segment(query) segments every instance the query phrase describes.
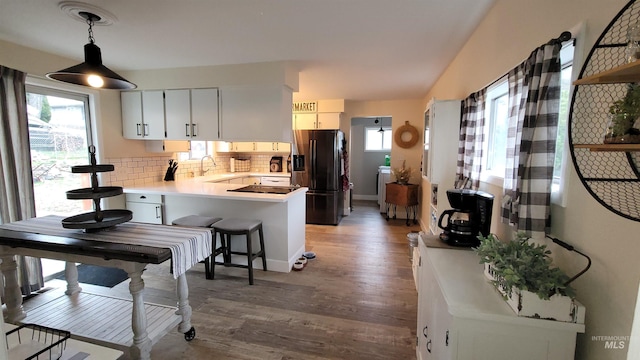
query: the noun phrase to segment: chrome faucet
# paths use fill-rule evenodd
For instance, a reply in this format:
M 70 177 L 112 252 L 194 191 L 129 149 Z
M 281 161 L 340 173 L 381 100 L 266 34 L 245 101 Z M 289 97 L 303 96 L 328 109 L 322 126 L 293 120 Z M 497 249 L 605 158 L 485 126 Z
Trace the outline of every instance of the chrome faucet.
M 205 170 L 203 166 L 203 161 L 207 158 L 211 159 L 212 162 L 214 167 L 217 165 L 214 159 L 211 155 L 206 155 L 201 158 L 200 167 L 200 176 L 204 176 L 206 172 L 210 170 L 210 169 Z

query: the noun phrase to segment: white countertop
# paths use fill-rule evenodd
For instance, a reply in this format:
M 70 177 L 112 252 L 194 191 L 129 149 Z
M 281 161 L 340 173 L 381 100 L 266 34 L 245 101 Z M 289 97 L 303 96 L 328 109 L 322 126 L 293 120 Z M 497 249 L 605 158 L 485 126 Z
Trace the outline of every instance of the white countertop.
M 254 193 L 234 192 L 226 191 L 248 186 L 248 184 L 240 184 L 216 183 L 216 181 L 222 181 L 234 178 L 253 176 L 291 176 L 287 173 L 237 173 L 217 174 L 173 181 L 167 181 L 155 182 L 142 185 L 127 186 L 123 188 L 124 193 L 171 195 L 202 197 L 221 199 L 274 202 L 287 202 L 291 197 L 306 193 L 308 188 L 302 187 L 288 194 L 274 194 Z

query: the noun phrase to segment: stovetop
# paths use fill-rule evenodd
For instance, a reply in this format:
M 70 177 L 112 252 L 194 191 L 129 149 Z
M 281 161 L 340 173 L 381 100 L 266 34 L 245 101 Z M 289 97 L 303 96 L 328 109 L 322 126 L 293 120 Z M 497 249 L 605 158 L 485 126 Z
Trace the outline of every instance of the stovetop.
M 232 192 L 243 192 L 256 193 L 279 194 L 287 194 L 296 190 L 298 187 L 284 186 L 278 186 L 256 185 L 250 185 L 235 189 L 226 190 Z

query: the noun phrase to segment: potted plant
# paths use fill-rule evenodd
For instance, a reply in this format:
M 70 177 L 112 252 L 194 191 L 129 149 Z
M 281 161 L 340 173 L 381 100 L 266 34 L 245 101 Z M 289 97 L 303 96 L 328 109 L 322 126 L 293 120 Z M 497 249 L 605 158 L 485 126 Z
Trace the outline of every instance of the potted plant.
M 551 252 L 544 245 L 540 245 L 529 242 L 529 238 L 524 233 L 518 233 L 515 240 L 510 242 L 502 242 L 492 234 L 486 237 L 479 236 L 480 244 L 475 250 L 480 257 L 480 262 L 485 264 L 485 274 L 500 292 L 516 314 L 523 316 L 557 320 L 570 322 L 574 322 L 574 304 L 575 290 L 568 285 L 568 276 L 559 268 L 552 266 Z
M 402 166 L 403 167 L 399 168 L 392 169 L 392 173 L 396 178 L 396 183 L 404 185 L 408 184 L 411 175 L 413 170 L 409 166 L 407 169 L 406 164 L 406 160 L 403 160 Z
M 640 143 L 640 85 L 635 83 L 628 84 L 627 92 L 624 98 L 616 101 L 609 108 L 610 118 L 604 139 L 604 143 Z

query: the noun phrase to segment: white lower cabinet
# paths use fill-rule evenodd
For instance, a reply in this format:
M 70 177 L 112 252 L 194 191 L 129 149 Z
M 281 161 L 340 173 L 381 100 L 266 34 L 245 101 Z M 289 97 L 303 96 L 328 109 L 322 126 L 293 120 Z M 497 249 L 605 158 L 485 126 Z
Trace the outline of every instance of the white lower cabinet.
M 133 216 L 131 221 L 156 224 L 163 224 L 163 212 L 162 195 L 150 194 L 138 194 L 129 193 L 125 194 L 126 200 L 126 209 L 132 211 Z
M 584 333 L 584 324 L 520 317 L 515 314 L 484 276 L 483 269 L 476 254 L 472 251 L 464 249 L 450 249 L 427 247 L 424 241 L 428 236 L 420 236 L 419 241 L 418 279 L 419 283 L 416 356 L 418 360 L 434 359 L 439 360 L 459 359 L 528 360 L 546 359 L 551 360 L 573 360 L 577 333 Z

